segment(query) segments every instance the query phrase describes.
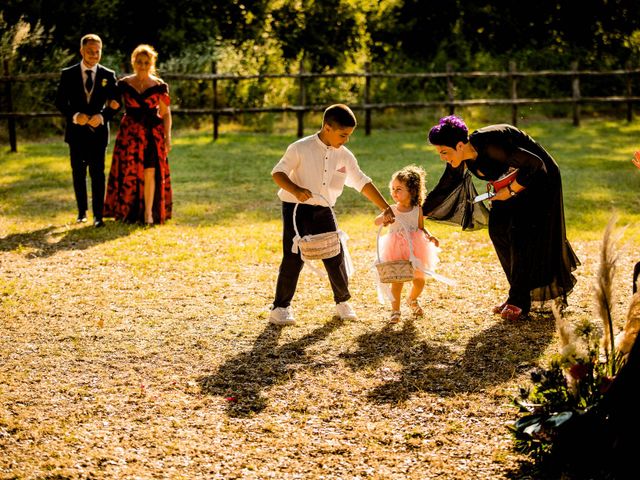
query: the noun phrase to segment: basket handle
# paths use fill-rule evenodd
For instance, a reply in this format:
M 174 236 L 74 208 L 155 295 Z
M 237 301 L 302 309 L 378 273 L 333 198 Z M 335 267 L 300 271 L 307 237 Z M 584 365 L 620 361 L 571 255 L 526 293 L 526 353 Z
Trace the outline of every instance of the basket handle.
M 316 196 L 322 198 L 326 202 L 328 207 L 330 208 L 336 229 L 338 231 L 337 220 L 334 210 L 330 203 L 321 193 L 311 192 L 312 196 Z M 297 209 L 300 202 L 296 202 L 293 213 L 293 225 L 296 237 L 300 237 L 296 222 Z

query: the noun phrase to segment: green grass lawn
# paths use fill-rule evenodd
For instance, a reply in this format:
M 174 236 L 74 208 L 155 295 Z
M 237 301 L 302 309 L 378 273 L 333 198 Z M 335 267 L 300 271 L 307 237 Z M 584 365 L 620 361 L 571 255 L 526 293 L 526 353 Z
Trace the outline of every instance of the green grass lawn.
M 211 142 L 210 132 L 178 132 L 170 161 L 175 194 L 174 225 L 205 226 L 238 221 L 271 221 L 279 215 L 276 189 L 268 173 L 294 137 L 281 135 L 224 133 L 217 142 Z M 640 123 L 627 124 L 620 121 L 588 121 L 578 128 L 563 120 L 529 124 L 521 126 L 548 150 L 559 164 L 562 172 L 567 226 L 571 239 L 598 238 L 613 210 L 619 213 L 621 223 L 637 223 L 640 207 L 638 189 L 640 174 L 631 164 L 630 159 L 634 150 L 640 148 Z M 26 231 L 44 225 L 66 223 L 73 217 L 75 208 L 69 170 L 66 145 L 58 141 L 39 143 L 21 143 L 19 153 L 0 152 L 0 215 L 0 233 L 7 234 Z M 349 146 L 356 155 L 364 171 L 372 177 L 383 193 L 388 197 L 387 184 L 391 173 L 402 166 L 412 163 L 422 165 L 428 173 L 427 186 L 433 186 L 444 167 L 426 141 L 424 130 L 401 131 L 377 129 L 367 138 L 360 129 L 353 137 Z M 337 205 L 340 213 L 373 214 L 371 207 L 357 192 L 347 189 Z
M 489 312 L 504 299 L 507 286 L 486 231 L 461 232 L 459 227 L 432 223 L 427 226 L 441 239 L 440 272 L 459 281 L 456 288 L 429 281 L 421 300 L 428 314 L 414 321 L 404 311 L 401 325 L 388 326 L 389 306 L 377 303 L 373 272 L 376 208 L 357 192 L 347 188 L 337 204 L 338 223 L 350 236 L 349 247 L 357 271 L 349 283 L 359 321 L 345 323 L 336 318 L 327 279 L 303 269 L 294 303 L 297 325 L 285 328 L 269 326 L 267 317 L 281 255 L 280 205 L 269 172 L 295 137 L 283 135 L 225 133 L 214 143 L 209 132 L 176 131 L 170 162 L 174 194 L 174 218 L 165 225 L 149 228 L 109 221 L 100 229 L 74 223 L 76 214 L 66 145 L 60 140 L 20 144 L 18 154 L 0 153 L 0 477 L 65 479 L 160 478 L 263 478 L 478 479 L 536 478 L 529 460 L 515 451 L 507 425 L 517 414 L 510 402 L 536 365 L 545 365 L 557 348 L 553 318 L 547 313 L 534 314 L 531 321 L 504 322 Z M 629 160 L 640 144 L 640 122 L 587 121 L 578 129 L 565 120 L 521 125 L 554 155 L 562 170 L 568 237 L 582 262 L 566 313 L 571 321 L 594 320 L 593 283 L 598 269 L 600 237 L 612 213 L 619 214 L 618 225 L 628 225 L 620 250 L 613 305 L 616 328 L 624 324 L 640 229 L 640 173 Z M 386 197 L 390 173 L 411 162 L 425 166 L 432 187 L 445 167 L 425 140 L 425 130 L 377 130 L 369 137 L 357 130 L 349 146 Z

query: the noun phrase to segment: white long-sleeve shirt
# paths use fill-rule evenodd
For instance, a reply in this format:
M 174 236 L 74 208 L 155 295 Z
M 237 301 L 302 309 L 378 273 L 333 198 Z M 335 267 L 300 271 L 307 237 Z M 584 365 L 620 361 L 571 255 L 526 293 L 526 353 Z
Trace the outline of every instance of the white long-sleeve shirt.
M 333 208 L 345 185 L 360 191 L 367 183 L 371 183 L 371 178 L 364 174 L 358 164 L 357 160 L 351 151 L 344 146 L 336 149 L 323 143 L 317 133 L 296 141 L 289 146 L 280 161 L 276 164 L 271 173 L 281 172 L 287 175 L 291 181 L 301 187 L 320 194 L 327 199 Z M 280 188 L 278 192 L 278 197 L 285 202 L 297 203 L 298 201 L 294 195 Z M 315 196 L 306 202 L 306 204 L 327 206 L 322 198 Z

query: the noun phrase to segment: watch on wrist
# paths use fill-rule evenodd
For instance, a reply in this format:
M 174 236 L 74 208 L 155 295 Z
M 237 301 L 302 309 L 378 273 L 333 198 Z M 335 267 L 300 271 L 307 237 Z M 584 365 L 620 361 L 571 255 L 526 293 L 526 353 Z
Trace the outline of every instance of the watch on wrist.
M 516 191 L 512 190 L 511 185 L 512 184 L 508 184 L 507 187 L 509 192 L 511 196 L 515 196 L 517 193 Z

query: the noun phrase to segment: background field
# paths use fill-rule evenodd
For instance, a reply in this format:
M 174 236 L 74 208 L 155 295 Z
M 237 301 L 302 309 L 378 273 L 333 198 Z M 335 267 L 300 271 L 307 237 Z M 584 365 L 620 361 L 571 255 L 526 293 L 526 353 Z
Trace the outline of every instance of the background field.
M 280 258 L 279 204 L 268 172 L 294 137 L 287 135 L 225 133 L 213 144 L 209 132 L 177 131 L 170 161 L 174 186 L 174 220 L 161 227 L 145 228 L 108 221 L 104 229 L 74 225 L 75 211 L 66 147 L 61 141 L 21 144 L 19 154 L 0 154 L 0 478 L 527 478 L 533 471 L 527 460 L 513 451 L 507 424 L 517 417 L 510 401 L 535 365 L 546 363 L 557 347 L 551 315 L 540 312 L 525 322 L 506 323 L 489 314 L 492 305 L 504 299 L 506 284 L 485 230 L 462 233 L 458 227 L 432 223 L 428 225 L 442 241 L 441 272 L 458 280 L 456 289 L 430 282 L 424 292 L 426 318 L 390 327 L 386 322 L 389 307 L 377 304 L 371 268 L 375 253 L 374 207 L 355 191 L 347 190 L 337 204 L 338 223 L 351 237 L 349 245 L 357 270 L 352 282 L 353 303 L 360 320 L 346 323 L 335 318 L 328 281 L 305 269 L 294 302 L 298 325 L 282 329 L 267 324 L 267 306 L 271 301 Z M 554 155 L 562 170 L 568 236 L 582 263 L 567 313 L 574 321 L 595 316 L 592 288 L 598 266 L 600 239 L 610 215 L 618 213 L 620 226 L 628 225 L 619 247 L 614 317 L 622 325 L 631 291 L 631 275 L 640 233 L 640 172 L 629 162 L 640 137 L 639 122 L 591 121 L 576 129 L 567 120 L 522 125 Z M 428 169 L 428 186 L 434 185 L 444 167 L 426 144 L 424 129 L 375 131 L 370 138 L 357 131 L 349 146 L 385 195 L 389 175 L 404 164 L 417 163 Z

